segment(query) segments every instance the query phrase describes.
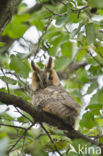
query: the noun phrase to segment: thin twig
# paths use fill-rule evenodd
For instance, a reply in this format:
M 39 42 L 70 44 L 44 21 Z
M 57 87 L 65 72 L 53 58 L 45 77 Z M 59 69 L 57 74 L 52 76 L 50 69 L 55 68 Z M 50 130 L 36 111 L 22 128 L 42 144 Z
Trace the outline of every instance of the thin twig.
M 37 45 L 36 46 L 34 50 L 33 48 L 33 50 L 27 57 L 27 59 L 31 57 L 33 54 L 34 56 L 35 57 L 39 51 L 40 47 L 40 43 L 42 39 L 46 33 L 48 28 L 51 23 L 51 18 L 49 18 L 49 20 L 46 26 L 45 27 L 43 32 L 38 41 Z
M 40 43 L 42 39 L 46 33 L 48 28 L 51 23 L 51 19 L 52 15 L 51 17 L 50 15 L 49 20 L 46 26 L 45 27 L 43 32 L 39 39 L 37 44 L 35 46 L 33 50 L 27 57 L 27 59 L 34 55 L 34 58 L 36 56 L 39 51 L 40 47 Z M 41 2 L 40 1 L 40 3 L 41 3 Z M 49 9 L 49 11 L 50 11 L 50 10 Z
M 103 64 L 96 59 L 92 54 L 90 51 L 87 51 L 90 56 L 102 67 L 103 67 Z
M 73 13 L 77 13 L 77 17 L 79 18 L 81 11 L 87 8 L 89 6 L 87 5 L 81 8 L 75 9 L 71 9 Z
M 7 87 L 8 94 L 10 94 L 9 86 L 7 82 L 5 82 Z M 4 71 L 2 67 L 1 66 L 1 70 L 4 76 L 6 76 Z
M 33 125 L 35 125 L 36 122 L 35 122 L 29 126 L 19 138 L 13 146 L 12 144 L 12 146 L 7 152 L 7 154 L 11 152 L 20 141 L 25 135 L 26 135 L 27 131 L 31 129 Z
M 20 155 L 22 156 L 23 154 L 24 147 L 26 135 L 26 133 L 23 137 L 23 143 L 21 151 L 21 154 Z
M 60 3 L 64 5 L 66 8 L 67 6 L 68 5 L 64 2 L 60 0 L 58 0 L 59 2 Z
M 10 74 L 16 77 L 16 79 L 20 81 L 23 85 L 24 89 L 24 91 L 27 91 L 30 95 L 31 92 L 31 90 L 28 84 L 27 86 L 27 83 L 26 83 L 21 79 L 19 75 L 14 72 L 9 72 L 11 71 L 7 72 L 6 73 L 6 74 Z
M 103 57 L 103 56 L 100 50 L 99 49 L 98 45 L 96 45 L 96 47 L 100 56 L 101 56 L 102 59 Z
M 43 125 L 44 124 L 40 123 L 41 126 L 44 131 L 45 131 L 49 138 L 51 142 L 54 146 L 55 150 L 57 151 L 60 156 L 62 156 L 62 155 L 57 148 L 57 147 L 54 142 L 50 135 L 46 129 Z
M 18 126 L 11 125 L 5 124 L 0 123 L 0 126 L 5 126 L 15 128 L 26 130 L 26 128 Z
M 103 138 L 103 135 L 100 135 L 96 136 L 89 136 L 89 138 L 92 138 L 96 140 L 102 138 Z
M 16 109 L 22 116 L 28 120 L 33 124 L 33 122 L 30 118 L 25 115 L 16 107 Z
M 54 12 L 50 9 L 45 6 L 45 10 L 46 9 L 54 15 L 57 16 L 61 17 L 65 15 L 66 14 L 59 14 Z
M 60 129 L 65 130 L 66 130 L 69 132 L 65 135 L 68 137 L 72 139 L 82 139 L 95 145 L 101 147 L 102 151 L 103 149 L 103 144 L 100 143 L 94 140 L 89 138 L 90 137 L 83 134 L 76 130 L 72 129 L 72 130 L 71 132 L 71 127 L 67 124 L 62 121 L 57 117 L 58 118 L 53 117 L 47 114 L 44 114 L 44 112 L 40 112 L 35 109 L 37 108 L 35 108 L 28 102 L 20 97 L 8 94 L 1 91 L 0 92 L 0 100 L 1 102 L 6 104 L 8 105 L 12 105 L 19 108 L 24 111 L 30 114 L 36 121 L 41 122 L 45 122 L 49 124 L 54 126 L 61 127 Z
M 40 43 L 42 39 L 46 33 L 48 28 L 51 23 L 51 19 L 50 18 L 46 26 L 45 27 L 43 32 L 40 38 L 39 37 L 38 45 L 37 49 L 34 55 L 35 57 L 38 52 L 40 47 Z
M 72 12 L 79 12 L 87 8 L 89 6 L 87 5 L 81 8 L 76 9 L 72 9 Z
M 22 81 L 20 82 L 26 86 L 28 85 L 22 80 L 21 79 L 19 75 L 14 72 L 12 72 L 8 71 L 10 72 L 6 72 L 6 74 L 10 74 L 15 76 L 19 81 Z

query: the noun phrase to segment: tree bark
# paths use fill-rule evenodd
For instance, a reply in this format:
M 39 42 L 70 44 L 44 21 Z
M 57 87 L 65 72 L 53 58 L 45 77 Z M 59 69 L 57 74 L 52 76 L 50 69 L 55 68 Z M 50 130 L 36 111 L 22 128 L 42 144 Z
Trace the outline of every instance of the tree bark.
M 22 0 L 0 0 L 0 34 L 4 29 L 5 27 L 9 22 L 13 14 L 15 14 L 17 11 L 17 7 L 21 1 Z
M 69 125 L 63 121 L 59 118 L 58 118 L 55 116 L 44 112 L 35 107 L 30 103 L 29 103 L 20 97 L 13 95 L 8 94 L 0 91 L 0 101 L 5 104 L 8 105 L 14 105 L 12 106 L 17 107 L 31 115 L 35 121 L 37 121 L 39 123 L 44 122 L 57 127 L 62 130 L 66 130 L 68 131 L 64 134 L 68 137 L 72 139 L 83 139 L 88 142 L 90 142 L 90 143 L 101 147 L 102 151 L 103 149 L 103 144 L 101 144 L 98 142 L 82 134 L 78 131 L 74 129 Z
M 59 78 L 62 80 L 67 80 L 69 78 L 70 74 L 74 73 L 76 71 L 81 68 L 84 68 L 87 64 L 85 61 L 83 62 L 73 62 L 69 64 L 67 68 L 63 71 L 59 71 L 58 74 Z

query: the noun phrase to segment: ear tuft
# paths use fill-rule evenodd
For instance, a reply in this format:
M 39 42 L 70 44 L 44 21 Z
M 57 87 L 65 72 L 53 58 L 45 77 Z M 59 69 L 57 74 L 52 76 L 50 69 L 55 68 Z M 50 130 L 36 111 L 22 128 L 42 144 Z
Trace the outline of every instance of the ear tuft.
M 40 70 L 39 66 L 35 63 L 32 61 L 31 62 L 31 70 L 34 71 L 39 72 Z
M 47 71 L 48 70 L 53 69 L 54 65 L 54 59 L 53 61 L 52 57 L 49 57 L 48 63 L 47 63 L 45 67 Z

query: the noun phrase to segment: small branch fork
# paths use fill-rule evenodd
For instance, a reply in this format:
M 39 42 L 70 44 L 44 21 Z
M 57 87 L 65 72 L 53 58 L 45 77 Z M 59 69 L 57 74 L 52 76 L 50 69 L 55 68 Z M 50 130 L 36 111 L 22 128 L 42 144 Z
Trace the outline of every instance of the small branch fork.
M 26 128 L 19 126 L 17 126 L 5 124 L 0 123 L 0 126 L 3 126 L 15 128 L 19 129 L 26 130 Z
M 34 121 L 32 121 L 22 113 L 16 108 L 19 113 L 21 114 L 32 123 L 28 128 L 26 128 L 18 126 L 11 125 L 5 124 L 0 124 L 0 126 L 5 126 L 15 128 L 24 130 L 24 132 L 22 136 L 20 136 L 20 137 L 16 142 L 13 146 L 12 144 L 12 146 L 7 152 L 8 154 L 12 151 L 22 138 L 24 138 L 22 149 L 21 154 L 23 152 L 24 142 L 25 142 L 25 138 L 27 131 L 31 129 L 33 125 L 34 125 L 36 124 L 32 122 Z M 46 129 L 41 122 L 40 124 L 42 128 L 45 132 L 49 138 L 51 142 L 54 146 L 55 150 L 57 151 L 60 156 L 62 156 L 62 155 L 57 148 L 55 144 L 50 135 Z
M 25 118 L 33 124 L 34 122 L 29 118 L 25 115 L 16 107 L 17 112 L 19 113 Z
M 42 34 L 39 39 L 37 44 L 35 50 L 34 50 L 26 57 L 29 58 L 34 55 L 34 58 L 36 56 L 39 51 L 40 47 L 40 43 L 45 34 L 46 34 L 47 30 L 51 23 L 51 18 L 49 18 L 47 25 L 46 25 Z
M 7 82 L 5 82 L 7 87 L 8 95 L 10 93 L 9 86 Z M 2 67 L 0 67 L 3 75 L 5 76 L 5 73 Z
M 88 6 L 87 4 L 86 6 L 84 6 L 81 8 L 76 9 L 72 9 L 72 12 L 76 12 L 76 13 L 81 11 L 89 7 Z
M 24 111 L 30 115 L 34 118 L 36 122 L 40 123 L 44 122 L 54 126 L 56 126 L 63 130 L 67 130 L 67 133 L 65 133 L 66 136 L 72 139 L 82 139 L 88 142 L 90 142 L 90 143 L 100 147 L 102 150 L 103 152 L 103 144 L 99 143 L 96 139 L 96 141 L 92 139 L 91 139 L 85 135 L 84 135 L 78 131 L 73 129 L 69 125 L 65 123 L 60 119 L 52 115 L 48 114 L 47 113 L 38 111 L 35 107 L 20 97 L 13 95 L 8 94 L 1 91 L 0 92 L 0 101 L 5 104 L 9 105 L 13 105 L 14 107 L 18 107 L 20 109 Z M 24 133 L 17 141 L 8 151 L 8 152 L 12 151 L 12 150 L 17 144 L 26 134 L 27 132 L 35 123 L 34 124 L 32 123 L 30 127 L 28 129 L 24 130 Z M 46 130 L 41 123 L 41 127 L 44 129 L 48 136 L 47 130 L 46 132 Z M 50 136 L 47 137 L 49 137 L 50 140 Z
M 103 67 L 103 65 L 99 60 L 94 57 L 90 51 L 87 51 L 90 56 L 102 67 Z
M 62 155 L 59 151 L 53 140 L 48 132 L 42 123 L 40 123 L 40 124 L 42 128 L 45 132 L 49 138 L 55 149 L 60 156 L 62 156 Z
M 34 127 L 35 123 L 34 121 L 34 123 L 30 125 L 27 129 L 25 129 L 24 133 L 21 135 L 14 145 L 12 145 L 12 146 L 7 152 L 8 155 L 15 147 L 20 141 L 23 137 L 25 138 L 27 131 L 31 129 L 33 125 Z M 24 143 L 23 142 L 23 144 L 24 144 Z

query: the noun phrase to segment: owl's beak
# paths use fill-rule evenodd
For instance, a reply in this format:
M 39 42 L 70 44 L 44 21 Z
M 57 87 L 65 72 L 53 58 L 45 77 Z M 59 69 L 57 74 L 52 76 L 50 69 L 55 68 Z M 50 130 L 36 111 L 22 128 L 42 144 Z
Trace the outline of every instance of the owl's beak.
M 46 87 L 47 85 L 46 80 L 43 80 L 41 83 L 41 89 L 47 88 Z

